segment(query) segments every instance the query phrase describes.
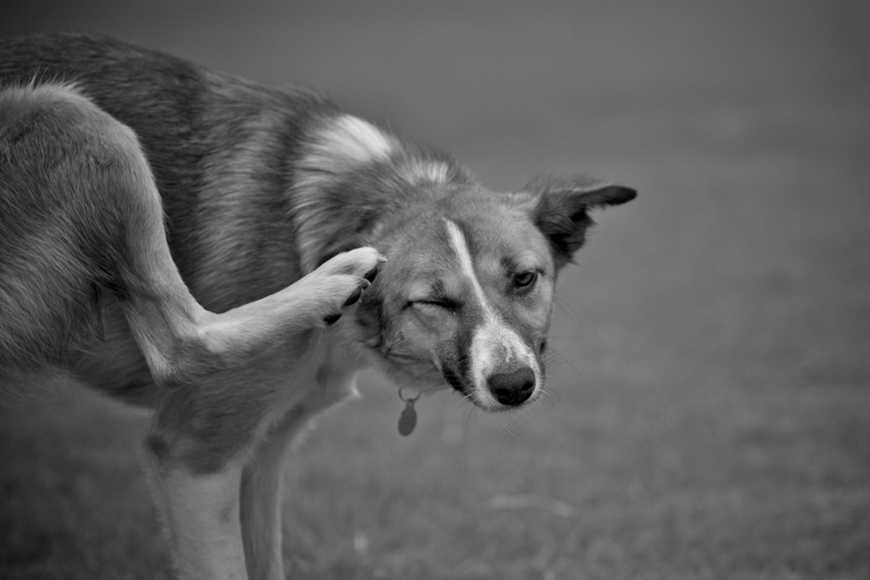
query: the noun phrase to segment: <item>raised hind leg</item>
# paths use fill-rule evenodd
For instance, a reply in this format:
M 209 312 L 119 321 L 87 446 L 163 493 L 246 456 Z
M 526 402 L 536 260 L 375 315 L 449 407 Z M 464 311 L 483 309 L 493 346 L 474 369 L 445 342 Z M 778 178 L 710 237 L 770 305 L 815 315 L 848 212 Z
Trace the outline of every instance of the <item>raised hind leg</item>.
M 53 85 L 0 92 L 0 150 L 3 181 L 4 206 L 15 212 L 7 221 L 23 220 L 21 235 L 32 239 L 8 244 L 11 257 L 4 258 L 0 299 L 13 310 L 19 325 L 0 336 L 0 362 L 16 357 L 13 346 L 24 340 L 33 350 L 49 344 L 39 356 L 50 357 L 64 345 L 54 331 L 64 331 L 95 315 L 90 293 L 95 286 L 114 291 L 151 375 L 162 390 L 145 453 L 159 507 L 168 528 L 174 562 L 182 578 L 246 579 L 248 569 L 260 570 L 259 564 L 247 563 L 240 522 L 240 499 L 243 475 L 256 439 L 267 430 L 273 404 L 287 400 L 287 379 L 300 366 L 310 344 L 368 284 L 364 277 L 378 265 L 378 252 L 368 247 L 341 254 L 292 285 L 268 297 L 218 315 L 206 311 L 192 298 L 171 257 L 164 232 L 161 200 L 135 134 L 69 86 Z M 45 267 L 52 266 L 52 255 L 71 259 L 71 266 L 57 266 L 54 280 L 27 263 L 28 258 L 39 257 L 45 248 Z M 42 221 L 30 219 L 24 203 L 36 209 Z M 27 322 L 35 320 L 37 332 L 29 332 Z

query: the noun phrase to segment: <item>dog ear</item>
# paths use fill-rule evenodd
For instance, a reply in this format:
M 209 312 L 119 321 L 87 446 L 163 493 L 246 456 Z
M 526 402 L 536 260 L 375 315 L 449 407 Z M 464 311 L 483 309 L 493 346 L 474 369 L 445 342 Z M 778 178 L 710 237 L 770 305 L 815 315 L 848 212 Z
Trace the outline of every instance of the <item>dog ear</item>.
M 627 203 L 635 198 L 637 194 L 636 190 L 625 186 L 599 182 L 584 177 L 566 178 L 548 178 L 538 179 L 529 184 L 525 189 L 537 197 L 533 218 L 536 225 L 549 240 L 558 269 L 571 261 L 575 252 L 584 244 L 587 229 L 595 223 L 588 214 L 590 210 Z

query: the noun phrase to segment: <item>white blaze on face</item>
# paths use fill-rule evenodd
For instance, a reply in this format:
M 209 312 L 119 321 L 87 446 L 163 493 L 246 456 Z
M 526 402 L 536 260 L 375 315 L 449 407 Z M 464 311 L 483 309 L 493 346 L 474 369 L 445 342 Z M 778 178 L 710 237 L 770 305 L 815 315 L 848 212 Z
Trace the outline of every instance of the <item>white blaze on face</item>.
M 467 278 L 473 291 L 474 297 L 481 306 L 484 319 L 482 324 L 474 330 L 469 354 L 471 371 L 474 384 L 473 396 L 485 407 L 494 408 L 504 407 L 491 395 L 487 382 L 489 376 L 499 372 L 500 367 L 512 367 L 527 366 L 532 369 L 535 377 L 535 391 L 541 386 L 540 369 L 533 351 L 522 339 L 498 314 L 489 302 L 477 277 L 465 237 L 457 225 L 449 220 L 445 220 L 449 243 L 458 258 L 462 274 Z

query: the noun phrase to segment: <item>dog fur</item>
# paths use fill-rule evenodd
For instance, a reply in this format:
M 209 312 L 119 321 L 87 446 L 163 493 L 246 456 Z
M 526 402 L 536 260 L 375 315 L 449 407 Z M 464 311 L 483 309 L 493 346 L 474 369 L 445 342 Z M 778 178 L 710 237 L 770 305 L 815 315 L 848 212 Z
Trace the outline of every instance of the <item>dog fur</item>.
M 283 578 L 280 509 L 282 460 L 291 437 L 314 415 L 353 393 L 355 372 L 374 364 L 400 384 L 426 389 L 449 385 L 485 410 L 506 410 L 534 400 L 544 381 L 543 353 L 556 275 L 584 243 L 590 210 L 633 200 L 634 189 L 580 179 L 538 181 L 512 194 L 489 192 L 449 156 L 411 145 L 309 92 L 274 90 L 103 37 L 52 35 L 0 42 L 0 370 L 18 374 L 49 366 L 65 369 L 90 386 L 156 411 L 145 454 L 155 495 L 168 530 L 174 563 L 183 578 Z

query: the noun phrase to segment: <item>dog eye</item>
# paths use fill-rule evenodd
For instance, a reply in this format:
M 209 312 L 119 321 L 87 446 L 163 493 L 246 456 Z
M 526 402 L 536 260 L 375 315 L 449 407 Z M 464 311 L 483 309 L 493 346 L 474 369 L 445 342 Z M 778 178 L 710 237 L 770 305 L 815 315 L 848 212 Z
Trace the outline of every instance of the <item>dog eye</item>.
M 538 273 L 535 271 L 527 271 L 518 273 L 513 276 L 513 286 L 518 289 L 529 288 L 534 285 L 538 277 Z
M 454 311 L 458 309 L 460 305 L 457 301 L 446 298 L 439 298 L 438 299 L 416 300 L 409 303 L 411 304 L 408 305 L 426 308 L 437 308 L 450 311 Z

